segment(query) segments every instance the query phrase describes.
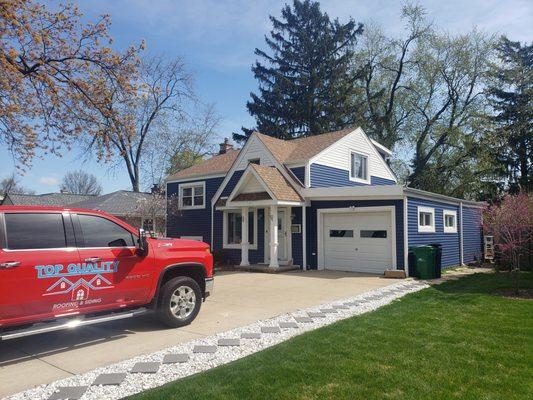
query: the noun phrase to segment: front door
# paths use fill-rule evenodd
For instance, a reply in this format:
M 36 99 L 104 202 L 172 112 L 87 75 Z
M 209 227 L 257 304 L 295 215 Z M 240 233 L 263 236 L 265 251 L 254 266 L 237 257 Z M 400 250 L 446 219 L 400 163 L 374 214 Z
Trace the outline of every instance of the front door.
M 277 221 L 278 239 L 278 260 L 279 264 L 287 264 L 288 260 L 288 239 L 290 232 L 288 232 L 287 213 L 287 209 L 278 209 Z M 267 220 L 265 223 L 265 262 L 270 263 L 270 224 Z M 267 209 L 265 212 L 269 211 Z

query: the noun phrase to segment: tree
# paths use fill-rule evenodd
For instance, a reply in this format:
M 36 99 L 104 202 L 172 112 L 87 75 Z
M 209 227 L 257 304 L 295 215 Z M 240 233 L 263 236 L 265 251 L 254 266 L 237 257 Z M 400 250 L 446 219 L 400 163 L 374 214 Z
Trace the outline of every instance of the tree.
M 102 191 L 102 186 L 98 182 L 95 176 L 86 172 L 82 170 L 78 170 L 76 171 L 68 172 L 64 177 L 61 184 L 61 189 L 73 194 L 84 195 L 100 195 Z
M 213 139 L 220 122 L 220 118 L 217 114 L 213 105 L 204 106 L 196 103 L 192 110 L 184 115 L 179 121 L 175 121 L 171 118 L 162 118 L 157 125 L 157 134 L 153 135 L 147 139 L 145 153 L 141 164 L 146 187 L 160 186 L 166 177 L 191 166 L 200 161 L 211 152 Z
M 351 19 L 343 25 L 336 19 L 332 21 L 327 14 L 322 12 L 318 2 L 294 0 L 292 6 L 286 5 L 282 10 L 282 19 L 270 16 L 273 29 L 265 40 L 270 52 L 256 49 L 254 53 L 264 61 L 256 61 L 252 69 L 255 77 L 259 82 L 259 94 L 251 93 L 251 100 L 247 102 L 247 109 L 256 120 L 256 129 L 267 135 L 285 139 L 318 134 L 342 128 L 352 123 L 354 114 L 352 100 L 353 85 L 355 78 L 350 72 L 350 65 L 357 36 L 362 33 L 362 25 L 356 23 Z M 252 130 L 243 128 L 244 135 L 236 133 L 232 136 L 238 141 L 246 140 Z
M 4 196 L 8 194 L 35 194 L 36 191 L 30 190 L 23 186 L 19 183 L 15 174 L 12 174 L 8 177 L 0 180 L 0 195 Z
M 175 59 L 168 62 L 159 57 L 143 60 L 137 81 L 133 85 L 134 91 L 122 90 L 122 85 L 112 85 L 113 89 L 105 88 L 114 92 L 108 110 L 101 110 L 94 117 L 93 122 L 103 127 L 112 127 L 103 134 L 93 136 L 89 148 L 96 151 L 100 160 L 105 159 L 105 150 L 110 149 L 112 154 L 125 166 L 132 185 L 133 191 L 140 192 L 141 182 L 141 167 L 146 148 L 146 144 L 149 139 L 158 140 L 156 136 L 157 128 L 165 125 L 170 119 L 176 122 L 185 114 L 184 102 L 193 98 L 192 85 L 192 77 L 186 70 L 182 59 Z
M 452 35 L 440 32 L 426 21 L 424 8 L 418 6 L 405 6 L 401 12 L 406 24 L 407 33 L 403 39 L 388 39 L 379 28 L 370 28 L 365 35 L 362 46 L 355 56 L 354 65 L 363 65 L 358 93 L 363 99 L 357 101 L 365 104 L 364 118 L 360 122 L 373 138 L 398 151 L 401 146 L 406 150 L 406 157 L 410 159 L 409 172 L 406 181 L 410 186 L 449 195 L 475 197 L 484 184 L 482 180 L 493 173 L 492 159 L 484 155 L 481 143 L 485 136 L 486 128 L 486 99 L 483 92 L 493 45 L 492 38 L 474 30 L 464 35 Z
M 498 61 L 492 65 L 491 75 L 492 81 L 487 91 L 494 114 L 492 120 L 494 127 L 490 149 L 493 157 L 504 166 L 502 174 L 512 192 L 518 192 L 521 188 L 529 192 L 533 192 L 533 137 L 532 133 L 533 105 L 533 46 L 512 41 L 503 36 L 497 44 Z
M 488 206 L 484 209 L 483 216 L 483 226 L 485 234 L 494 236 L 494 243 L 498 258 L 500 263 L 508 264 L 510 272 L 514 272 L 516 294 L 519 294 L 519 277 L 520 269 L 529 266 L 523 264 L 527 256 L 533 245 L 533 196 L 529 195 L 523 191 L 516 195 L 506 195 L 499 203 Z
M 132 90 L 129 80 L 135 74 L 138 49 L 131 47 L 121 54 L 114 52 L 107 44 L 112 43 L 108 34 L 109 16 L 104 16 L 94 24 L 83 25 L 80 20 L 81 14 L 75 5 L 68 3 L 51 12 L 45 5 L 30 0 L 2 1 L 0 5 L 0 139 L 12 152 L 17 162 L 16 168 L 23 169 L 29 166 L 37 150 L 61 155 L 62 147 L 69 146 L 82 132 L 99 138 L 111 128 L 95 124 L 89 116 L 99 111 L 110 115 L 114 112 L 107 107 L 115 91 L 103 89 L 110 81 L 115 87 L 120 85 L 123 92 Z M 113 115 L 114 120 L 120 120 L 121 115 Z

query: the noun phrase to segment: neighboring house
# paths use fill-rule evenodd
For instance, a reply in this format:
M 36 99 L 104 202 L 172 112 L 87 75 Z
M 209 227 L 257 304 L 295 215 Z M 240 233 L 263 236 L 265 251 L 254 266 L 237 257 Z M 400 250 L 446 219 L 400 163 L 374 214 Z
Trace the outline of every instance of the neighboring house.
M 37 195 L 29 194 L 6 194 L 4 199 L 1 205 L 19 205 L 42 206 L 53 206 L 62 207 L 90 199 L 96 197 L 91 195 L 79 195 L 62 192 L 60 193 L 49 193 Z
M 64 207 L 68 206 L 103 211 L 113 215 L 122 219 L 136 227 L 143 227 L 146 231 L 153 232 L 164 235 L 165 229 L 165 213 L 164 198 L 159 199 L 151 193 L 135 192 L 122 190 L 99 196 L 91 195 L 76 195 L 68 193 L 52 193 L 37 195 L 7 194 L 2 205 L 28 205 Z
M 149 232 L 155 232 L 161 235 L 165 234 L 165 212 L 164 197 L 159 198 L 152 193 L 138 192 L 122 190 L 103 195 L 94 197 L 71 205 L 74 207 L 90 209 L 102 211 L 120 218 L 136 227 L 141 227 Z
M 481 257 L 480 203 L 458 199 L 401 186 L 387 164 L 392 151 L 368 138 L 360 127 L 285 142 L 256 132 L 252 134 L 241 150 L 235 150 L 226 142 L 222 144 L 220 154 L 168 177 L 166 196 L 178 196 L 180 212 L 170 212 L 167 218 L 167 234 L 172 237 L 192 238 L 206 242 L 228 262 L 245 266 L 249 264 L 266 264 L 274 268 L 284 264 L 300 265 L 305 269 L 328 269 L 380 273 L 387 269 L 407 269 L 408 246 L 438 243 L 443 247 L 443 266 L 448 267 L 471 262 Z

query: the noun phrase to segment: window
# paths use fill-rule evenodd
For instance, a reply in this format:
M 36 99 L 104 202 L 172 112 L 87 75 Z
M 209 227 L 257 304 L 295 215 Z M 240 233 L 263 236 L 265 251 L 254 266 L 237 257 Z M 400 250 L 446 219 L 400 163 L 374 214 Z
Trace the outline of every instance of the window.
M 357 180 L 364 181 L 368 181 L 368 157 L 364 155 L 358 153 L 352 152 L 351 155 L 351 178 Z
M 363 238 L 387 238 L 387 231 L 385 230 L 361 230 L 360 233 L 360 237 Z
M 223 222 L 224 226 L 224 248 L 241 248 L 242 238 L 242 212 L 239 210 L 224 211 L 224 218 Z M 256 209 L 248 212 L 248 240 L 250 249 L 257 249 L 257 234 L 256 230 L 257 216 Z
M 79 247 L 121 247 L 134 246 L 134 239 L 131 233 L 117 224 L 105 218 L 96 216 L 79 214 L 78 216 L 84 241 Z
M 205 208 L 205 182 L 199 182 L 201 183 L 185 184 L 180 185 L 180 205 L 182 209 L 192 209 Z
M 150 219 L 143 219 L 142 224 L 142 228 L 147 232 L 154 232 L 154 223 L 153 219 L 149 218 Z
M 435 213 L 434 208 L 424 207 L 418 206 L 418 232 L 435 232 L 435 219 L 434 217 Z
M 58 213 L 43 214 L 39 213 L 28 214 L 26 213 L 7 213 L 5 216 L 5 223 L 7 238 L 7 248 L 12 250 L 29 249 L 66 248 L 66 238 L 62 215 Z
M 457 212 L 453 210 L 444 210 L 443 213 L 443 220 L 444 232 L 447 233 L 457 233 Z
M 354 236 L 353 231 L 354 230 L 330 230 L 329 232 L 329 236 L 335 238 L 341 238 L 348 237 L 352 238 Z

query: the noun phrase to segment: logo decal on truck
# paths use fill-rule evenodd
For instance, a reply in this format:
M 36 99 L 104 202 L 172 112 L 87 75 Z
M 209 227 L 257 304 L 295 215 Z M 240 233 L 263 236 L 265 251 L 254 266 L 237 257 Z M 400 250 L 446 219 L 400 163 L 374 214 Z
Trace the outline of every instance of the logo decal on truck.
M 105 261 L 100 263 L 87 263 L 69 264 L 66 269 L 63 264 L 49 265 L 41 265 L 33 267 L 37 270 L 37 279 L 58 278 L 46 291 L 43 296 L 55 295 L 71 293 L 71 300 L 76 301 L 83 301 L 88 299 L 91 290 L 95 291 L 113 288 L 112 282 L 103 275 L 118 272 L 119 261 Z M 94 275 L 91 279 L 83 277 L 76 280 L 71 278 L 88 275 Z

